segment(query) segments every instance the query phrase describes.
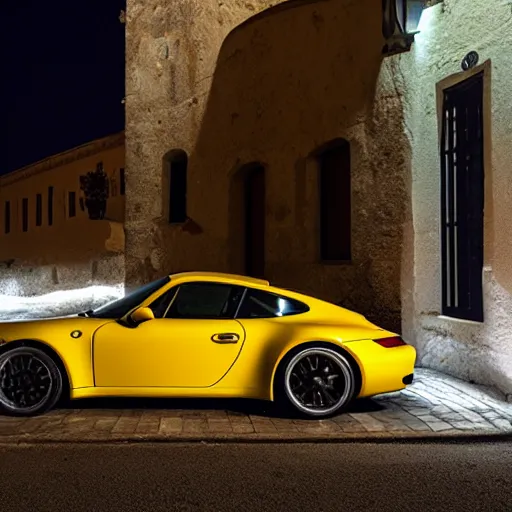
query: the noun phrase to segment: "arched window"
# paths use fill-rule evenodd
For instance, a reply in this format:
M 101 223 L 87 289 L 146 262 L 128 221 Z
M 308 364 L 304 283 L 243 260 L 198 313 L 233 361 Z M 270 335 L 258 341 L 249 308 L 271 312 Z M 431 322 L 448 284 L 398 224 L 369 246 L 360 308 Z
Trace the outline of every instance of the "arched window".
M 166 154 L 164 158 L 164 169 L 166 176 L 165 182 L 167 183 L 168 191 L 167 199 L 168 201 L 168 219 L 169 223 L 184 223 L 187 219 L 187 173 L 188 157 L 186 152 L 182 150 L 173 150 Z
M 346 139 L 339 139 L 321 148 L 317 153 L 319 169 L 320 237 L 320 255 L 322 261 L 350 261 L 352 256 L 351 239 L 351 167 L 350 144 Z

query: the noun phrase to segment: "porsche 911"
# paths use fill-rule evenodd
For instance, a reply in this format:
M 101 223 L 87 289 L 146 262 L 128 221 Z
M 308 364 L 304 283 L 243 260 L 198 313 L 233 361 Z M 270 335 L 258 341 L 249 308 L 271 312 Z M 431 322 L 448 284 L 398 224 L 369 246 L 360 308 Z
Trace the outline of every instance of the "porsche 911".
M 141 287 L 132 293 L 99 308 L 67 317 L 0 323 L 0 407 L 4 413 L 20 416 L 39 415 L 54 408 L 63 396 L 72 400 L 99 397 L 244 398 L 271 401 L 293 413 L 312 418 L 326 418 L 342 412 L 355 398 L 372 396 L 402 389 L 412 382 L 417 351 L 396 334 L 378 327 L 359 314 L 325 301 L 292 291 L 271 286 L 266 280 L 228 274 L 205 272 L 185 272 L 164 277 Z

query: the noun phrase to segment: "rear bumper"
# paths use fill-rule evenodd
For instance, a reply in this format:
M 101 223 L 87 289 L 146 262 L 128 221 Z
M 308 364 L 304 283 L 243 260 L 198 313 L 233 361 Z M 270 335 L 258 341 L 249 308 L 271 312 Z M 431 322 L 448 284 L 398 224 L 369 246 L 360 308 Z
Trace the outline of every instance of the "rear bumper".
M 359 365 L 362 378 L 362 385 L 358 397 L 366 397 L 403 389 L 412 382 L 416 357 L 416 349 L 410 345 L 406 345 L 392 348 L 385 348 L 370 340 L 362 340 L 343 344 L 344 348 L 351 353 Z

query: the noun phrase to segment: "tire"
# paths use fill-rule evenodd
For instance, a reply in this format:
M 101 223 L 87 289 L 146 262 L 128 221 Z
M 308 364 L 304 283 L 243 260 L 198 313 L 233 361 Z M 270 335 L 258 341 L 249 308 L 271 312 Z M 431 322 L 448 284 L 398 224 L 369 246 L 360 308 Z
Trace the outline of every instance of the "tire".
M 7 414 L 14 416 L 35 416 L 48 411 L 53 408 L 60 398 L 63 390 L 63 377 L 56 363 L 53 358 L 40 349 L 32 347 L 19 347 L 0 354 L 0 409 Z
M 310 346 L 288 356 L 282 365 L 278 374 L 276 393 L 277 401 L 284 405 L 285 409 L 302 417 L 317 419 L 324 419 L 340 413 L 354 398 L 356 387 L 356 380 L 353 368 L 346 357 L 334 350 L 321 346 Z

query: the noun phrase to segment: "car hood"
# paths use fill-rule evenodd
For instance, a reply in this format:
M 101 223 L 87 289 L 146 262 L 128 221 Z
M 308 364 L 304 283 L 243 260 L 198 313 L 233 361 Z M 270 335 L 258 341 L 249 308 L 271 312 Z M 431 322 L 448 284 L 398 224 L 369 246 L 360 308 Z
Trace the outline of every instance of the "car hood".
M 6 342 L 24 339 L 42 340 L 49 341 L 56 339 L 68 338 L 71 339 L 70 334 L 77 329 L 85 335 L 90 335 L 99 327 L 104 324 L 112 321 L 112 320 L 83 317 L 76 315 L 71 315 L 66 317 L 60 317 L 45 319 L 40 319 L 24 320 L 5 322 L 0 323 L 0 341 Z
M 70 318 L 80 318 L 78 314 L 70 314 L 72 315 L 52 316 L 54 317 L 43 318 L 21 319 L 4 320 L 0 321 L 0 326 L 6 324 L 24 324 L 38 322 L 47 322 L 55 320 L 60 320 Z

